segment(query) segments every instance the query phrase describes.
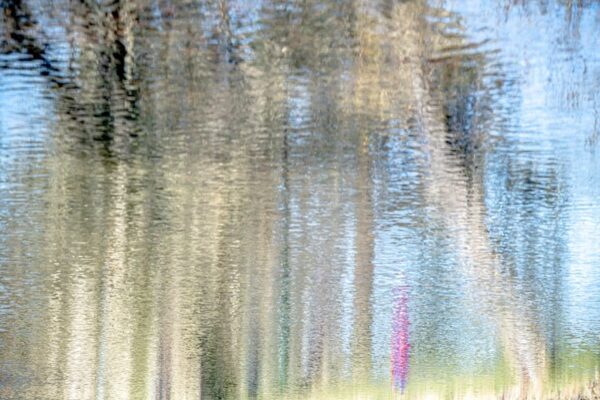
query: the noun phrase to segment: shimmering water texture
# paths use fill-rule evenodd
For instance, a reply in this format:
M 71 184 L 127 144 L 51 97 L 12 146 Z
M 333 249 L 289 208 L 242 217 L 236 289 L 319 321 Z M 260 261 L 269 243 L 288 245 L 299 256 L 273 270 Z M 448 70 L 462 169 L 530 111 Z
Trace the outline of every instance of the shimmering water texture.
M 0 399 L 300 399 L 599 399 L 600 389 L 600 2 L 589 0 L 284 0 L 0 0 Z

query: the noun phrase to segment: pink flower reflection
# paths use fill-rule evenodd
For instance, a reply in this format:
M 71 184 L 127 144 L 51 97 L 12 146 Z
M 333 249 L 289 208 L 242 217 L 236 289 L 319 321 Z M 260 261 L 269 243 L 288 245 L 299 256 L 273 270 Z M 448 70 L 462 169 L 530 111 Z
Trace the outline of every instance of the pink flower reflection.
M 391 368 L 392 382 L 395 388 L 399 388 L 403 392 L 407 382 L 409 366 L 409 352 L 410 348 L 409 337 L 409 327 L 410 323 L 408 309 L 408 286 L 399 286 L 393 289 L 394 298 L 392 346 L 391 353 Z

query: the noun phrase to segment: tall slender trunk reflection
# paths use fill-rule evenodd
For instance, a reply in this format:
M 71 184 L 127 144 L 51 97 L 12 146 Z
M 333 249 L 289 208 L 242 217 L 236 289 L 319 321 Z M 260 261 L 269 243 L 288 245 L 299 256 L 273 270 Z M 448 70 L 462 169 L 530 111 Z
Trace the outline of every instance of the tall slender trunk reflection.
M 357 189 L 356 210 L 356 253 L 355 258 L 354 281 L 355 292 L 354 297 L 354 306 L 355 318 L 353 332 L 353 373 L 358 380 L 368 380 L 371 369 L 372 311 L 373 275 L 374 271 L 373 259 L 374 253 L 374 213 L 372 200 L 371 177 L 371 159 L 369 155 L 369 137 L 365 131 L 360 136 L 357 158 L 357 178 L 356 185 Z
M 289 131 L 287 127 L 283 133 L 282 156 L 282 180 L 283 186 L 282 190 L 283 218 L 282 235 L 283 235 L 281 255 L 281 284 L 279 303 L 279 342 L 278 346 L 279 350 L 279 382 L 280 390 L 285 390 L 288 381 L 289 353 L 291 306 L 291 279 L 289 247 L 290 223 L 291 214 L 290 205 L 289 158 L 289 146 L 288 139 Z

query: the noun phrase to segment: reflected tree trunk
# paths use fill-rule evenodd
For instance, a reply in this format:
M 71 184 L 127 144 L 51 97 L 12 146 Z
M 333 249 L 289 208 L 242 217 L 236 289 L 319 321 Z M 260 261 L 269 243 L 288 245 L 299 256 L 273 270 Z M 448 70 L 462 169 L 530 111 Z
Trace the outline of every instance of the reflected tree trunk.
M 457 150 L 452 141 L 447 139 L 449 133 L 445 124 L 432 113 L 420 115 L 422 129 L 430 162 L 428 166 L 429 178 L 426 185 L 428 201 L 435 206 L 443 216 L 454 238 L 458 252 L 465 267 L 465 271 L 471 278 L 478 297 L 482 299 L 488 313 L 493 314 L 497 322 L 504 349 L 518 377 L 519 397 L 524 398 L 540 396 L 543 383 L 546 377 L 546 346 L 544 338 L 535 322 L 535 314 L 522 301 L 509 276 L 503 272 L 501 254 L 497 253 L 490 239 L 486 221 L 485 189 L 483 183 L 483 176 L 469 168 L 465 168 L 464 158 L 472 155 L 462 153 L 465 148 Z M 427 104 L 434 104 L 427 92 L 423 92 L 418 101 L 424 111 Z M 427 83 L 423 82 L 421 87 L 427 87 Z M 475 135 L 474 131 L 466 134 Z
M 354 285 L 355 290 L 354 305 L 355 318 L 353 332 L 353 373 L 358 381 L 368 380 L 371 369 L 372 325 L 373 320 L 372 309 L 372 300 L 374 267 L 373 263 L 374 253 L 374 213 L 372 200 L 371 159 L 369 153 L 369 137 L 366 131 L 360 133 L 360 140 L 357 158 L 357 174 L 356 223 Z
M 282 211 L 283 215 L 281 260 L 280 295 L 278 302 L 279 308 L 279 342 L 278 346 L 279 350 L 279 388 L 280 392 L 286 389 L 288 382 L 289 366 L 290 358 L 289 354 L 291 321 L 291 293 L 290 248 L 290 226 L 291 222 L 289 168 L 289 131 L 286 127 L 283 134 L 282 153 L 282 203 L 283 207 Z

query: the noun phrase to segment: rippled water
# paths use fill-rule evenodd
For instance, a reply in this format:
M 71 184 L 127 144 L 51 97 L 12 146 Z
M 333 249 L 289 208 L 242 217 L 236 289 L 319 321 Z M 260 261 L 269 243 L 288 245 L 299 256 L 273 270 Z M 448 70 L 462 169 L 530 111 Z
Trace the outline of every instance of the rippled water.
M 443 0 L 421 1 L 215 0 L 193 1 L 1 0 L 0 56 L 0 399 L 340 399 L 567 398 L 599 396 L 600 334 L 600 3 L 590 0 Z

